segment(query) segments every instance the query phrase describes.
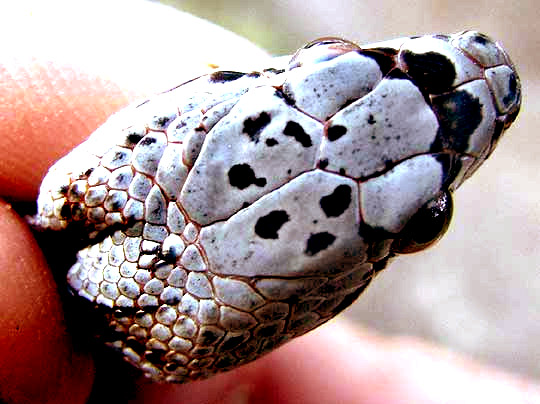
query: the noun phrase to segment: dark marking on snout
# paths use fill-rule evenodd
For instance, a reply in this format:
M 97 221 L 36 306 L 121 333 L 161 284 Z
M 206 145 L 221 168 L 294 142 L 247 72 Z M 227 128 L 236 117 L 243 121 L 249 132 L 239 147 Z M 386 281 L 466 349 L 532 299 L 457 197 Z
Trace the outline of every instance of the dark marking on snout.
M 449 149 L 460 152 L 465 152 L 469 145 L 470 138 L 481 123 L 483 119 L 482 106 L 478 98 L 467 91 L 461 90 L 439 96 L 433 99 L 433 109 L 437 116 L 440 126 L 434 142 L 431 148 L 432 151 L 439 151 Z
M 405 49 L 400 55 L 406 67 L 406 73 L 414 79 L 421 87 L 425 91 L 431 94 L 438 94 L 450 90 L 456 78 L 456 71 L 453 62 L 444 55 L 437 52 L 415 53 Z
M 270 123 L 271 119 L 270 114 L 266 112 L 261 112 L 257 117 L 253 118 L 247 118 L 244 122 L 243 133 L 245 133 L 253 142 L 257 143 L 259 142 L 260 134 L 265 127 Z
M 331 194 L 324 196 L 320 199 L 320 205 L 323 211 L 327 217 L 338 217 L 346 211 L 350 205 L 351 201 L 351 187 L 347 185 L 342 184 L 342 185 L 337 186 Z
M 283 135 L 292 137 L 304 147 L 307 148 L 312 146 L 312 142 L 310 136 L 306 133 L 301 125 L 296 122 L 292 121 L 288 121 L 283 131 Z
M 265 142 L 268 147 L 272 147 L 278 144 L 279 142 L 274 138 L 267 138 Z
M 251 185 L 255 185 L 259 187 L 264 187 L 268 181 L 263 177 L 257 178 L 254 171 L 249 164 L 237 164 L 232 166 L 229 170 L 228 174 L 229 180 L 230 185 L 239 189 L 242 190 L 250 186 Z
M 347 133 L 347 128 L 341 125 L 332 125 L 334 126 L 329 126 L 327 129 L 327 136 L 329 141 L 335 141 L 337 140 Z
M 145 136 L 142 140 L 138 145 L 139 147 L 149 146 L 155 143 L 156 143 L 157 139 L 155 137 L 151 136 Z
M 282 210 L 275 210 L 266 215 L 261 217 L 258 219 L 254 229 L 256 235 L 264 239 L 278 239 L 278 232 L 284 224 L 288 222 L 290 219 L 286 211 Z
M 218 71 L 211 74 L 210 75 L 210 81 L 216 83 L 228 82 L 236 80 L 244 76 L 246 74 L 245 73 L 229 71 Z
M 322 251 L 328 248 L 335 241 L 336 237 L 330 233 L 326 232 L 321 232 L 319 233 L 311 234 L 306 244 L 306 249 L 304 253 L 309 256 L 313 256 Z
M 143 137 L 144 135 L 137 133 L 129 133 L 126 137 L 126 141 L 128 145 L 134 145 L 138 143 Z

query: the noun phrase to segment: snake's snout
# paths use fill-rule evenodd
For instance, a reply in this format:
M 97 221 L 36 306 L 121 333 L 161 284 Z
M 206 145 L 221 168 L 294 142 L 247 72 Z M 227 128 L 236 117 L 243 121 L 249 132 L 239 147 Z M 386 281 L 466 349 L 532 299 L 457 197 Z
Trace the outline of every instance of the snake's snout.
M 521 103 L 521 87 L 519 77 L 514 65 L 509 56 L 499 43 L 493 40 L 489 37 L 475 31 L 466 31 L 455 36 L 454 45 L 471 57 L 476 63 L 483 67 L 485 79 L 492 93 L 497 111 L 507 127 L 514 121 L 519 111 Z

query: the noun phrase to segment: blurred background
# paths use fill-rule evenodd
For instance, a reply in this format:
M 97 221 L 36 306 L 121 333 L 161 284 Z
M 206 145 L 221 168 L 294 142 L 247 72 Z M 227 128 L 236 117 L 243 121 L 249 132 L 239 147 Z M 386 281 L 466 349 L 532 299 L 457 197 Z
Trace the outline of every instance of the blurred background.
M 415 335 L 471 355 L 477 359 L 540 379 L 540 139 L 537 132 L 540 126 L 540 9 L 536 0 L 513 2 L 498 0 L 417 0 L 413 1 L 377 0 L 358 1 L 348 0 L 300 0 L 253 2 L 244 0 L 192 1 L 169 0 L 161 2 L 214 22 L 247 38 L 275 55 L 291 53 L 306 42 L 321 36 L 341 36 L 362 44 L 401 36 L 440 32 L 449 33 L 474 28 L 501 41 L 513 59 L 521 76 L 524 99 L 520 116 L 489 161 L 455 194 L 455 214 L 452 226 L 444 239 L 429 251 L 398 259 L 382 273 L 345 315 L 357 323 L 390 335 Z

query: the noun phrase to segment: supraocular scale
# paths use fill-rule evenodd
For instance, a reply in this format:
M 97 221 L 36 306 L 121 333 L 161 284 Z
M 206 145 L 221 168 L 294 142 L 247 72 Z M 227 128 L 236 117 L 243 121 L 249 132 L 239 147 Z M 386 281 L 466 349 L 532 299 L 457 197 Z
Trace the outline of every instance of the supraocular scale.
M 304 46 L 283 66 L 283 57 L 261 72 L 216 72 L 200 77 L 115 114 L 86 141 L 53 166 L 43 181 L 38 201 L 38 214 L 30 221 L 37 230 L 77 228 L 88 242 L 68 274 L 68 283 L 77 294 L 102 307 L 115 337 L 107 342 L 154 380 L 176 382 L 195 380 L 244 364 L 329 320 L 352 302 L 395 255 L 424 249 L 443 235 L 451 217 L 451 193 L 490 155 L 503 131 L 513 122 L 520 108 L 520 83 L 513 64 L 499 45 L 484 35 L 469 31 L 456 34 L 405 38 L 363 47 L 341 39 L 325 38 Z

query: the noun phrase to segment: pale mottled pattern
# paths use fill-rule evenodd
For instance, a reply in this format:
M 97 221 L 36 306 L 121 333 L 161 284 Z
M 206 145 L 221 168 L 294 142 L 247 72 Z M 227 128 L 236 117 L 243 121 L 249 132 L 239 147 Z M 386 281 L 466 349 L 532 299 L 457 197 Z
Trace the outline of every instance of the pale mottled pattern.
M 424 37 L 403 42 L 400 52 L 385 43 L 364 51 L 351 43 L 333 40 L 312 44 L 298 52 L 287 70 L 283 70 L 281 58 L 261 73 L 218 72 L 200 78 L 117 113 L 85 142 L 51 168 L 41 187 L 38 214 L 33 221 L 35 228 L 59 230 L 80 221 L 92 244 L 81 251 L 67 278 L 72 288 L 83 297 L 111 310 L 107 315 L 113 335 L 108 342 L 152 379 L 179 382 L 198 379 L 246 363 L 331 318 L 352 302 L 395 254 L 422 249 L 444 232 L 446 225 L 435 231 L 414 224 L 417 216 L 430 209 L 427 202 L 444 198 L 474 172 L 494 148 L 501 134 L 514 120 L 520 105 L 519 81 L 507 56 L 486 38 L 473 32 L 461 35 Z M 367 73 L 356 77 L 358 88 L 350 94 L 349 73 L 359 67 Z M 405 134 L 418 133 L 429 142 L 418 142 Z M 276 288 L 291 289 L 283 296 L 273 297 Z M 333 102 L 317 103 L 322 96 Z M 430 231 L 428 240 L 420 233 Z

